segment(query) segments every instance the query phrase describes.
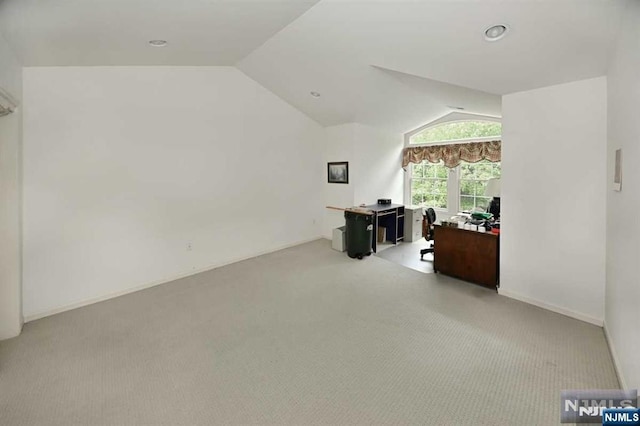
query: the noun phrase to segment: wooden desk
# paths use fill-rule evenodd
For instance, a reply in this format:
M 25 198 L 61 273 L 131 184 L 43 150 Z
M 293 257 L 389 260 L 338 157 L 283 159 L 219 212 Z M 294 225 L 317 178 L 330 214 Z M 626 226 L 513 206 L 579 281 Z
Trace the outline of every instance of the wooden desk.
M 497 289 L 499 285 L 499 236 L 491 233 L 484 233 L 446 226 L 434 225 L 434 271 L 449 275 L 471 282 Z
M 377 251 L 377 243 L 378 229 L 381 225 L 386 228 L 386 241 L 396 244 L 404 238 L 404 219 L 405 213 L 404 205 L 396 204 L 375 204 L 365 206 L 364 208 L 372 210 L 374 213 L 374 223 L 372 249 L 374 253 Z

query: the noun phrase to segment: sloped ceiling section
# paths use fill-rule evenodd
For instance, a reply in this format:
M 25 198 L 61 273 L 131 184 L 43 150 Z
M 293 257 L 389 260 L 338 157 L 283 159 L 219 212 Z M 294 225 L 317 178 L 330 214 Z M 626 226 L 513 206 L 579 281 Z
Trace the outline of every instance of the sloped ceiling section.
M 395 133 L 405 133 L 450 111 L 449 106 L 463 107 L 468 112 L 499 116 L 501 112 L 501 96 L 478 91 L 421 77 L 411 75 L 367 64 L 350 63 L 337 58 L 335 68 L 313 67 L 312 63 L 296 63 L 297 73 L 290 73 L 291 69 L 281 69 L 278 60 L 269 60 L 259 64 L 243 62 L 240 69 L 325 126 L 356 122 L 384 128 Z M 319 98 L 312 97 L 310 91 L 321 93 Z
M 467 113 L 498 117 L 501 117 L 501 96 L 416 76 L 379 67 L 372 67 L 380 72 L 389 87 L 393 86 L 396 98 L 394 103 L 386 105 L 382 116 L 367 117 L 365 122 L 372 124 L 390 116 L 396 117 L 396 130 L 404 133 L 415 128 L 420 125 L 442 116 L 443 111 L 457 111 L 461 108 Z M 386 100 L 391 99 L 393 94 L 389 93 Z M 433 105 L 428 109 L 427 105 Z
M 470 112 L 491 115 L 500 115 L 500 95 L 606 74 L 608 48 L 613 44 L 625 2 L 593 0 L 493 0 L 357 1 L 323 0 L 237 64 L 241 70 L 323 124 L 332 125 L 353 121 L 386 127 L 395 131 L 406 132 L 450 111 L 447 105 L 461 106 Z M 498 23 L 509 24 L 510 32 L 500 42 L 486 42 L 483 35 L 485 28 Z M 320 92 L 321 98 L 310 97 L 309 91 Z
M 628 0 L 219 0 L 0 0 L 0 31 L 26 66 L 88 65 L 233 65 L 325 126 L 356 121 L 404 133 L 451 111 L 447 105 L 459 106 L 472 113 L 500 115 L 500 95 L 606 74 L 608 51 L 615 39 L 624 8 Z M 486 42 L 482 32 L 493 24 L 507 24 L 511 30 L 500 42 Z M 166 48 L 152 48 L 146 43 L 153 38 L 170 42 Z M 311 97 L 310 91 L 320 92 L 320 98 Z
M 0 4 L 0 31 L 17 52 L 25 66 L 162 65 L 233 65 L 314 5 L 318 0 L 3 0 Z M 154 39 L 168 40 L 167 48 L 151 48 L 147 42 Z

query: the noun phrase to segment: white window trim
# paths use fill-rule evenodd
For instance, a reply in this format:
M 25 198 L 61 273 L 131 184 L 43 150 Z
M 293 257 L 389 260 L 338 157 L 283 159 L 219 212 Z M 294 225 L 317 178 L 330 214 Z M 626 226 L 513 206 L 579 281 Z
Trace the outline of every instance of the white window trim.
M 453 211 L 452 206 L 459 205 L 458 193 L 459 191 L 459 166 L 449 170 L 449 177 L 447 180 L 447 207 L 446 209 L 434 207 L 434 210 L 438 213 L 443 213 Z M 412 162 L 405 171 L 404 182 L 404 204 L 408 205 L 412 204 L 411 190 Z M 450 178 L 451 173 L 457 174 L 455 179 Z
M 458 210 L 461 211 L 461 207 L 460 198 L 462 196 L 459 189 L 462 180 L 460 174 L 461 174 L 460 167 L 461 166 L 455 167 L 458 171 L 457 180 L 456 178 L 458 189 L 456 196 L 458 197 Z M 474 201 L 474 205 L 476 199 L 481 197 L 486 198 L 490 198 L 492 197 L 487 197 L 483 195 L 474 194 L 476 195 L 473 195 Z M 471 179 L 471 181 L 479 182 L 484 180 L 480 179 Z
M 412 204 L 411 189 L 411 180 L 413 171 L 411 168 L 413 165 L 413 163 L 409 165 L 408 169 L 405 173 L 404 186 L 404 197 L 405 205 Z M 452 180 L 448 175 L 447 180 L 447 207 L 451 206 L 451 194 Z M 446 212 L 450 210 L 437 207 L 433 207 L 436 212 Z M 449 174 L 456 171 L 459 168 L 457 167 L 453 169 L 448 169 Z
M 492 116 L 468 113 L 453 112 L 445 115 L 439 118 L 410 131 L 404 135 L 404 143 L 405 147 L 415 147 L 433 145 L 443 145 L 459 143 L 463 143 L 482 142 L 496 140 L 497 136 L 490 137 L 461 139 L 462 140 L 438 141 L 421 144 L 410 144 L 410 138 L 428 128 L 447 123 L 465 121 L 487 121 L 500 123 L 502 122 L 501 117 Z
M 454 214 L 460 212 L 460 164 L 454 168 L 449 169 L 449 176 L 447 180 L 447 209 L 433 207 L 436 213 L 450 213 Z M 408 205 L 412 204 L 411 189 L 411 182 L 413 162 L 407 168 L 404 175 L 404 204 Z M 452 180 L 451 174 L 456 174 Z
M 477 114 L 468 113 L 452 112 L 409 132 L 404 135 L 404 143 L 405 147 L 416 147 L 438 145 L 446 145 L 481 142 L 486 142 L 496 140 L 501 140 L 502 136 L 497 136 L 456 140 L 418 144 L 409 144 L 410 137 L 428 128 L 449 122 L 470 121 L 489 121 L 501 123 L 501 117 L 490 116 Z M 450 173 L 447 186 L 447 209 L 435 208 L 436 213 L 456 213 L 460 211 L 460 166 L 448 170 Z M 411 162 L 404 173 L 404 185 L 403 192 L 405 205 L 412 205 L 411 190 L 412 164 Z M 455 178 L 451 180 L 451 173 L 455 173 Z

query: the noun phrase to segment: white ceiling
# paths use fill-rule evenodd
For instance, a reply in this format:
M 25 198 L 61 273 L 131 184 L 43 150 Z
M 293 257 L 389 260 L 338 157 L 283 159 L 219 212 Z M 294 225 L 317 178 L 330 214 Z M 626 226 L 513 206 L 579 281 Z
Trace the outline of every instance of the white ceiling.
M 325 125 L 354 120 L 383 125 L 397 131 L 407 131 L 448 112 L 446 105 L 459 105 L 471 112 L 500 115 L 500 95 L 606 74 L 608 50 L 615 40 L 618 25 L 626 2 L 615 0 L 477 0 L 369 1 L 323 0 L 239 63 L 240 69 Z M 484 29 L 499 22 L 511 26 L 511 32 L 499 42 L 486 42 L 483 36 Z M 431 89 L 437 81 L 473 89 L 464 95 L 458 87 L 441 86 L 436 96 Z M 319 91 L 323 96 L 317 100 L 308 95 L 310 90 Z M 373 66 L 396 71 L 375 72 Z M 411 90 L 398 89 L 398 80 Z
M 319 0 L 4 0 L 0 5 L 0 31 L 16 51 L 25 66 L 89 65 L 233 65 L 315 4 Z M 146 43 L 153 39 L 163 39 L 171 43 L 165 48 L 152 48 Z
M 235 65 L 254 79 L 325 126 L 355 121 L 405 132 L 451 111 L 446 105 L 463 106 L 467 112 L 501 116 L 501 95 L 606 74 L 609 48 L 613 45 L 626 0 L 323 0 L 65 0 L 0 0 L 0 30 L 27 66 L 68 65 Z M 502 41 L 490 43 L 483 40 L 483 29 L 497 23 L 507 23 L 512 29 Z M 168 39 L 167 48 L 151 48 L 146 44 L 149 39 Z M 322 96 L 316 100 L 308 92 L 319 91 Z

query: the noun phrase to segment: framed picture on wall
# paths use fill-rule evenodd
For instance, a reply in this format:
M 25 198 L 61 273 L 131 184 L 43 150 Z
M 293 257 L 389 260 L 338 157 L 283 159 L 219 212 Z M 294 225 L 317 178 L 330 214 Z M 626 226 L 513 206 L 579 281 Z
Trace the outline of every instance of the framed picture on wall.
M 348 162 L 329 162 L 327 167 L 328 177 L 328 183 L 334 183 L 347 184 L 349 183 Z

